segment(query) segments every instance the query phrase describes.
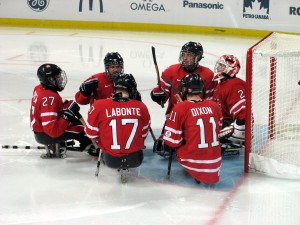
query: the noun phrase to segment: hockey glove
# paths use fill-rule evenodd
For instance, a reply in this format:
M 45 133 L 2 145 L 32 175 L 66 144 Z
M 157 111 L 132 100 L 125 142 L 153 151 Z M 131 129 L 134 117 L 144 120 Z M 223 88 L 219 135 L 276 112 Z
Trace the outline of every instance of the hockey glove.
M 86 96 L 90 96 L 93 91 L 97 88 L 98 88 L 98 79 L 96 78 L 92 79 L 86 81 L 82 83 L 79 89 L 82 94 L 82 95 Z
M 157 139 L 154 143 L 153 148 L 153 152 L 156 153 L 161 156 L 165 158 L 168 158 L 170 155 L 170 151 L 171 153 L 172 148 L 171 148 L 165 144 L 164 140 L 161 137 Z
M 78 104 L 74 101 L 72 100 L 70 101 L 66 101 L 64 102 L 63 115 L 64 119 L 73 123 L 74 123 L 79 120 L 81 116 L 79 112 L 80 108 Z
M 157 87 L 153 89 L 150 94 L 151 95 L 151 99 L 155 102 L 159 103 L 160 104 L 165 101 L 167 96 L 166 94 L 161 88 Z
M 233 127 L 234 130 L 231 137 L 230 138 L 231 141 L 241 143 L 239 142 L 244 142 L 245 138 L 245 122 L 243 121 L 239 121 L 238 118 L 235 122 L 234 120 Z

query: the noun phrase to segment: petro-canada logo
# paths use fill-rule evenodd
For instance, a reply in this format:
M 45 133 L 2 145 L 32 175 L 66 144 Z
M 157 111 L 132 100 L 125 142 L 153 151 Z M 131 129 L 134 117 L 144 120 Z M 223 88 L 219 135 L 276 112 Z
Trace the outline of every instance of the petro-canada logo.
M 48 7 L 50 0 L 27 0 L 27 3 L 30 8 L 34 11 L 39 12 L 43 11 Z
M 269 1 L 271 0 L 244 0 L 243 11 L 243 18 L 256 19 L 262 19 L 269 20 Z

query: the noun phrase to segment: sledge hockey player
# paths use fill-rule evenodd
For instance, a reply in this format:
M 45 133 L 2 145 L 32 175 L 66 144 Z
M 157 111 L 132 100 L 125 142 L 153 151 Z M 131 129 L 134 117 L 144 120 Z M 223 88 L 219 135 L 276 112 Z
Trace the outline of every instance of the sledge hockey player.
M 174 106 L 178 101 L 176 97 L 176 92 L 179 88 L 180 83 L 181 79 L 185 77 L 189 73 L 201 74 L 204 84 L 203 98 L 211 99 L 215 82 L 213 82 L 213 78 L 214 74 L 210 69 L 199 64 L 203 56 L 203 48 L 201 44 L 197 42 L 189 41 L 182 46 L 179 56 L 179 63 L 170 66 L 162 72 L 160 82 L 160 86 L 155 87 L 151 92 L 151 96 L 152 100 L 160 105 L 168 101 L 168 106 L 166 112 L 166 118 L 168 116 Z M 154 145 L 153 151 L 164 157 L 168 157 L 169 153 L 163 150 L 162 141 L 161 137 L 159 137 Z
M 104 62 L 105 72 L 98 73 L 91 76 L 87 79 L 80 85 L 79 90 L 75 95 L 75 99 L 78 104 L 82 105 L 93 104 L 95 100 L 111 98 L 113 95 L 113 83 L 114 79 L 124 71 L 124 62 L 122 56 L 117 52 L 109 52 L 105 55 Z M 94 149 L 95 152 L 91 152 L 90 154 L 95 156 L 99 156 L 99 149 Z M 139 92 L 137 92 L 137 99 L 141 99 L 141 96 Z
M 163 140 L 168 147 L 176 149 L 177 160 L 191 176 L 195 179 L 197 183 L 202 182 L 208 184 L 218 183 L 219 179 L 221 164 L 222 160 L 221 155 L 221 147 L 218 135 L 222 125 L 222 113 L 217 103 L 211 100 L 206 100 L 202 98 L 204 89 L 204 81 L 199 74 L 194 73 L 190 73 L 181 80 L 180 90 L 183 101 L 176 104 L 173 108 L 166 120 L 163 132 Z
M 143 160 L 143 152 L 144 142 L 147 136 L 150 126 L 150 116 L 147 107 L 143 102 L 136 100 L 137 86 L 135 79 L 131 74 L 121 74 L 114 79 L 114 96 L 110 99 L 104 99 L 95 101 L 88 113 L 87 125 L 85 129 L 87 134 L 90 139 L 96 141 L 103 154 L 103 159 L 106 165 L 111 168 L 117 169 L 121 171 L 121 178 L 122 182 L 126 182 L 126 171 L 130 168 L 134 168 L 140 166 Z
M 31 129 L 33 130 L 35 139 L 37 142 L 46 146 L 47 153 L 40 156 L 43 158 L 63 157 L 66 149 L 66 141 L 75 139 L 79 141 L 80 145 L 80 150 L 88 150 L 93 147 L 91 142 L 87 136 L 85 136 L 84 128 L 79 120 L 81 116 L 79 112 L 80 108 L 77 103 L 72 100 L 63 102 L 59 92 L 63 91 L 67 82 L 66 72 L 56 65 L 48 63 L 41 65 L 36 72 L 40 82 L 41 83 L 34 88 L 30 111 L 30 121 Z
M 118 76 L 119 74 L 123 73 L 124 68 L 124 64 L 123 59 L 118 52 L 110 52 L 106 54 L 104 60 L 105 72 L 98 73 L 91 76 L 87 79 L 80 85 L 79 90 L 75 95 L 75 99 L 78 104 L 83 105 L 91 104 L 98 99 L 102 99 L 111 98 L 113 93 L 113 82 L 114 78 Z
M 245 128 L 246 106 L 246 100 L 245 96 L 246 82 L 236 76 L 240 69 L 240 63 L 238 59 L 233 55 L 222 55 L 217 62 L 215 66 L 215 73 L 214 80 L 219 82 L 218 83 L 213 94 L 213 100 L 218 104 L 222 111 L 223 119 L 223 129 L 220 134 L 221 138 L 222 146 L 222 155 L 226 156 L 239 155 L 245 136 Z

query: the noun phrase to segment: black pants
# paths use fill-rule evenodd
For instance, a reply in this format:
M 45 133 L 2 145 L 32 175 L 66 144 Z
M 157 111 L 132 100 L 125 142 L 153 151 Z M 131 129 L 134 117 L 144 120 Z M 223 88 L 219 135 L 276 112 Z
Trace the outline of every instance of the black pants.
M 141 165 L 142 162 L 144 157 L 142 149 L 138 151 L 134 152 L 121 157 L 119 157 L 113 156 L 105 152 L 103 152 L 104 161 L 107 166 L 111 168 L 118 169 L 122 169 L 135 168 Z
M 51 144 L 62 143 L 68 140 L 70 140 L 74 139 L 80 142 L 80 149 L 85 149 L 85 147 L 92 143 L 90 139 L 89 138 L 85 136 L 84 132 L 78 133 L 78 134 L 67 132 L 64 133 L 60 136 L 55 138 L 51 137 L 45 133 L 43 132 L 34 132 L 34 136 L 36 141 L 41 144 L 46 145 Z

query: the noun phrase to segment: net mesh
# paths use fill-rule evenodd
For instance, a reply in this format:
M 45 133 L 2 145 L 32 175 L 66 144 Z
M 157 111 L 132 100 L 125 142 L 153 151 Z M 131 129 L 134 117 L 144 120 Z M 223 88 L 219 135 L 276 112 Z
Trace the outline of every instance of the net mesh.
M 251 109 L 253 117 L 252 120 L 252 134 L 250 160 L 250 170 L 265 173 L 272 176 L 300 179 L 300 86 L 297 84 L 300 79 L 300 36 L 274 33 L 257 45 L 252 50 L 252 62 Z

